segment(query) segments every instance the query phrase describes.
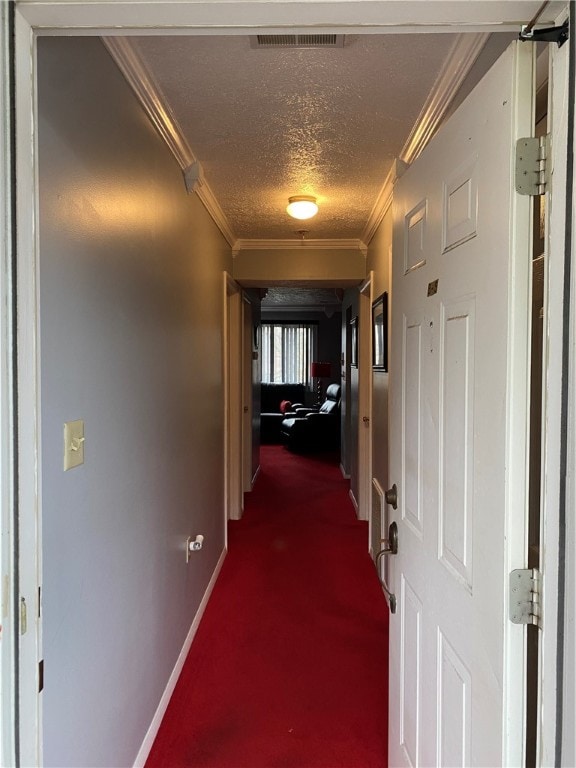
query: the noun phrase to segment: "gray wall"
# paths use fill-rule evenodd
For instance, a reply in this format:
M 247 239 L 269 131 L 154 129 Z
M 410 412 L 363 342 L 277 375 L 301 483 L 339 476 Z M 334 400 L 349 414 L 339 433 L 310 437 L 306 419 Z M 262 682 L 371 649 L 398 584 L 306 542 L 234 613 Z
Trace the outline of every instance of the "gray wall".
M 45 685 L 43 696 L 45 765 L 50 766 L 129 766 L 135 759 L 224 545 L 222 339 L 223 269 L 231 270 L 231 251 L 196 196 L 187 196 L 179 168 L 143 114 L 132 93 L 97 38 L 39 38 L 40 257 L 42 433 L 43 614 Z M 63 473 L 63 422 L 85 419 L 85 465 Z M 205 547 L 185 565 L 184 538 L 203 532 Z

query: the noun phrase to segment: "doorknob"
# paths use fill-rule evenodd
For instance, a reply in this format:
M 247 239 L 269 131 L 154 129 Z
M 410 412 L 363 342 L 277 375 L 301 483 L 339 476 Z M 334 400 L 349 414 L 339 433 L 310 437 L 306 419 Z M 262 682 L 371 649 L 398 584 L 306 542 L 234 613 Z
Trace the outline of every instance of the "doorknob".
M 397 508 L 398 497 L 397 488 L 396 484 L 393 484 L 393 486 L 385 492 L 385 500 L 387 504 L 391 505 L 394 510 L 398 509 Z
M 389 602 L 390 613 L 395 615 L 397 607 L 397 600 L 395 594 L 391 592 L 387 585 L 385 580 L 382 578 L 380 578 L 380 582 L 383 589 L 388 597 Z
M 395 594 L 391 592 L 383 576 L 380 576 L 378 565 L 380 558 L 385 555 L 392 554 L 397 554 L 398 550 L 398 530 L 396 522 L 392 522 L 389 528 L 388 539 L 383 541 L 387 546 L 378 552 L 375 558 L 375 562 L 382 587 L 389 600 L 390 613 L 395 615 L 397 607 L 397 600 Z

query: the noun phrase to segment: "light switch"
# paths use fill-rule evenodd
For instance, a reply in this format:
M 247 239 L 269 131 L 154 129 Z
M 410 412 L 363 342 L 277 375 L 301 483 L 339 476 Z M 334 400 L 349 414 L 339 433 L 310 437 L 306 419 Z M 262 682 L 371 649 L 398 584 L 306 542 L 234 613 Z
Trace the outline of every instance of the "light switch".
M 83 419 L 64 423 L 64 471 L 68 470 L 84 463 L 84 424 Z

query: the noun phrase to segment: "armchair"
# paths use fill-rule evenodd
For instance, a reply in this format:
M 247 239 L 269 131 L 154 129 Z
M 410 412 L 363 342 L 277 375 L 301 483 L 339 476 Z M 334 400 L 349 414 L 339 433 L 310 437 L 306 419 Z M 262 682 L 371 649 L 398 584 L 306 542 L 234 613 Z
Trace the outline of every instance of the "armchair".
M 306 393 L 306 388 L 304 384 L 277 383 L 261 382 L 260 437 L 262 444 L 281 443 L 280 429 L 281 423 L 285 416 L 283 401 L 290 401 L 290 405 L 297 400 L 303 400 Z
M 280 431 L 283 442 L 290 450 L 299 451 L 313 451 L 336 448 L 339 444 L 340 432 L 340 384 L 330 384 L 326 392 L 326 399 L 318 409 L 306 408 L 297 404 L 293 404 L 293 410 L 286 415 L 282 422 Z

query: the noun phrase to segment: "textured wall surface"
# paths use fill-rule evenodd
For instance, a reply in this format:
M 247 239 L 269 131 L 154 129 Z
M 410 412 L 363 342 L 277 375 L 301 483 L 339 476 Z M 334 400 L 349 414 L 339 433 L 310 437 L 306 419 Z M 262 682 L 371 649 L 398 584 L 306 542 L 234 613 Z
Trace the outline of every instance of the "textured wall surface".
M 143 115 L 131 91 L 97 38 L 40 38 L 39 47 L 40 251 L 42 434 L 43 622 L 46 675 L 43 697 L 45 766 L 129 766 L 136 757 L 224 545 L 222 344 L 222 269 L 231 269 L 230 250 L 196 196 L 187 196 L 178 166 Z M 85 420 L 85 465 L 63 473 L 63 421 Z M 183 549 L 186 536 L 204 533 L 205 545 L 187 566 Z

